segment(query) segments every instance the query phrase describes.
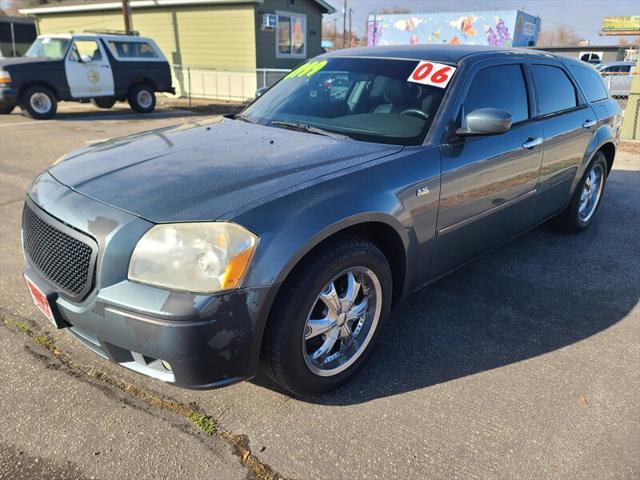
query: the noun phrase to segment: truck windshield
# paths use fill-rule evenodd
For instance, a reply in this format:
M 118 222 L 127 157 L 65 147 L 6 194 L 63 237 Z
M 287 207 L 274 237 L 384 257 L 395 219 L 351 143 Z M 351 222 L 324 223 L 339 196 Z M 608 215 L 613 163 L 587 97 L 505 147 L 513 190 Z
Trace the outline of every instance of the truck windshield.
M 359 58 L 331 58 L 311 60 L 289 74 L 246 109 L 240 116 L 243 120 L 279 128 L 310 127 L 317 132 L 326 131 L 364 141 L 405 145 L 420 145 L 432 123 L 444 95 L 449 78 L 456 71 L 454 67 L 409 60 Z M 425 84 L 434 78 L 438 86 Z M 441 72 L 437 79 L 436 71 Z
M 64 56 L 70 41 L 69 39 L 63 38 L 37 38 L 25 54 L 26 57 L 41 57 L 56 60 L 61 60 Z

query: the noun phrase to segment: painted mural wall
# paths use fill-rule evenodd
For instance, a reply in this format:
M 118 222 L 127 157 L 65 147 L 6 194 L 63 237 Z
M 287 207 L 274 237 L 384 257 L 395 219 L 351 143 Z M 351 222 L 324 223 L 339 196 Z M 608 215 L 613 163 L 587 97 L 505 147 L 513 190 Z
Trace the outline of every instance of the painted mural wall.
M 368 46 L 420 44 L 467 44 L 504 47 L 532 46 L 536 45 L 541 22 L 540 18 L 517 10 L 501 11 L 416 13 L 385 15 L 370 15 L 368 21 Z

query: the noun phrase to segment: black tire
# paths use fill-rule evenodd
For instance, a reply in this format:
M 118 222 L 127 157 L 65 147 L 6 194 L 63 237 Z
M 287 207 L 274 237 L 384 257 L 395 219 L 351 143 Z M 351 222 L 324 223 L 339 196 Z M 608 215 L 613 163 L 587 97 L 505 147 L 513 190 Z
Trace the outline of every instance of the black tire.
M 128 96 L 128 102 L 131 108 L 137 113 L 150 113 L 155 109 L 156 101 L 155 92 L 153 88 L 146 84 L 131 86 Z M 148 102 L 144 101 L 148 98 Z
M 99 108 L 104 109 L 111 109 L 116 102 L 116 99 L 112 97 L 104 97 L 102 98 L 98 98 L 92 99 L 92 103 Z
M 599 151 L 594 156 L 577 186 L 569 206 L 559 215 L 553 221 L 553 225 L 560 230 L 569 233 L 578 233 L 584 231 L 595 219 L 600 206 L 605 189 L 608 171 L 608 166 L 606 158 L 603 152 Z M 595 172 L 602 171 L 602 183 L 599 195 L 593 211 L 588 217 L 583 219 L 580 214 L 581 195 L 591 171 Z
M 364 362 L 373 349 L 390 310 L 392 299 L 392 276 L 389 264 L 383 253 L 374 245 L 357 237 L 344 236 L 334 239 L 302 261 L 283 284 L 273 307 L 263 343 L 261 355 L 263 368 L 268 375 L 285 389 L 302 397 L 314 397 L 334 389 L 346 382 Z M 303 350 L 303 341 L 307 318 L 324 287 L 344 270 L 355 267 L 367 269 L 375 274 L 381 287 L 381 307 L 377 327 L 355 361 L 343 371 L 330 376 L 321 376 L 313 372 L 307 364 Z
M 34 119 L 43 120 L 53 118 L 57 110 L 57 100 L 54 94 L 45 86 L 36 85 L 27 89 L 21 98 L 21 108 L 26 115 Z M 42 108 L 38 106 L 42 104 Z
M 0 106 L 0 114 L 9 114 L 15 109 L 15 105 L 3 105 L 5 106 Z

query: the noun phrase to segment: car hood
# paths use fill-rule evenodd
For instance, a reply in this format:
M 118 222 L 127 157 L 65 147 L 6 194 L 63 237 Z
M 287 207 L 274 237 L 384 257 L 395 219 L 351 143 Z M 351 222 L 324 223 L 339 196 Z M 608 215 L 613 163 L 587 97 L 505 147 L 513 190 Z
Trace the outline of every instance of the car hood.
M 320 177 L 399 151 L 403 147 L 344 140 L 221 118 L 156 130 L 103 142 L 69 154 L 49 169 L 50 174 L 60 182 L 86 196 L 129 212 L 156 223 L 182 221 L 213 220 L 255 202 L 261 203 L 303 185 L 320 181 Z
M 46 63 L 54 61 L 44 57 L 15 57 L 13 58 L 4 58 L 0 59 L 0 68 L 11 67 L 22 65 L 40 63 Z

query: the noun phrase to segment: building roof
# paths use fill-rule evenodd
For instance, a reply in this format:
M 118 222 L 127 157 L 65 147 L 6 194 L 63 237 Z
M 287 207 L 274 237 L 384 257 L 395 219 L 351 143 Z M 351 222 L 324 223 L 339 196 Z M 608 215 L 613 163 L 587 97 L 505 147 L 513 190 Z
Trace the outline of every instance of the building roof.
M 63 1 L 39 7 L 20 9 L 19 12 L 26 15 L 33 15 L 55 13 L 67 13 L 110 10 L 118 10 L 122 9 L 122 1 L 90 0 L 63 0 Z M 143 8 L 177 6 L 208 5 L 233 4 L 249 3 L 258 4 L 263 4 L 265 0 L 130 0 L 130 8 Z M 325 12 L 330 14 L 336 12 L 335 8 L 325 0 L 312 0 L 320 6 Z
M 517 54 L 521 55 L 554 57 L 556 56 L 543 51 L 520 48 L 505 49 L 487 46 L 471 45 L 446 45 L 412 45 L 384 46 L 336 50 L 325 54 L 330 57 L 366 57 L 391 58 L 413 60 L 429 60 L 448 63 L 456 63 L 465 57 L 478 54 L 495 54 L 510 55 Z

